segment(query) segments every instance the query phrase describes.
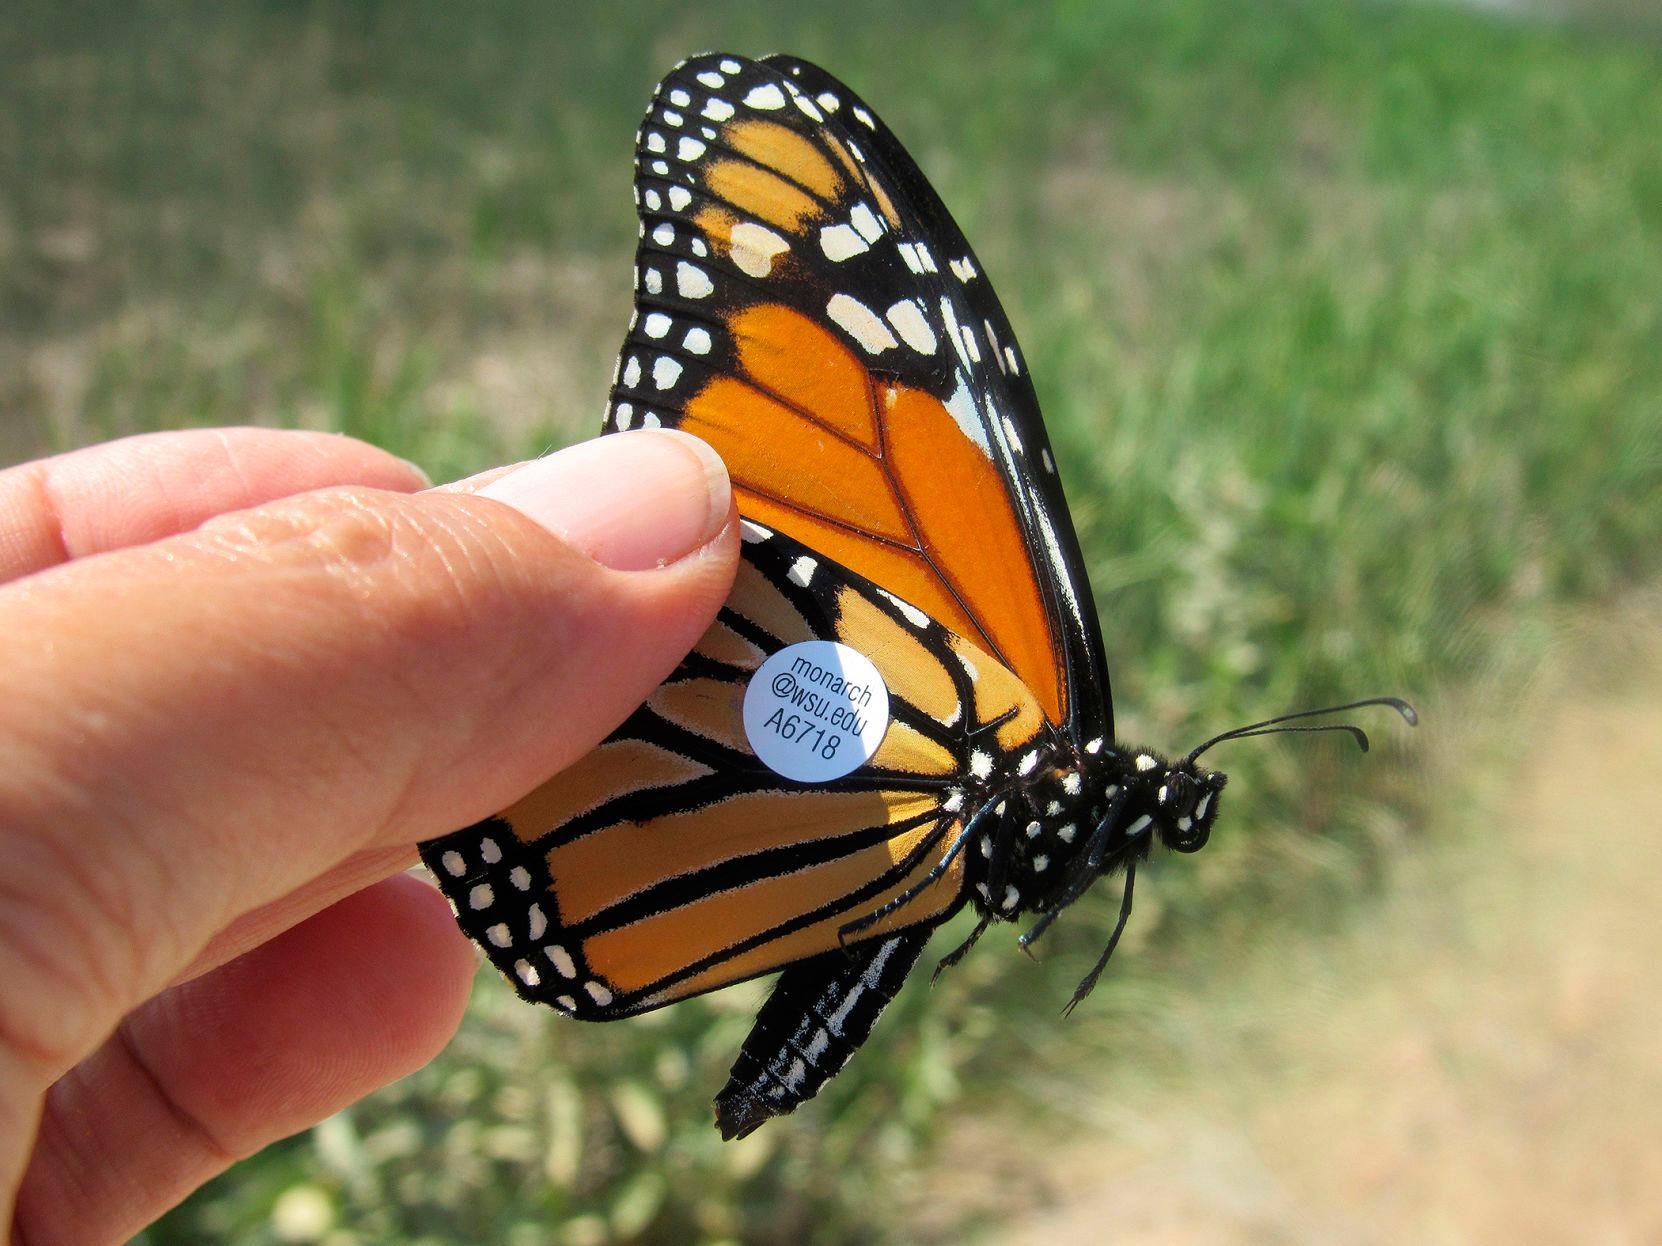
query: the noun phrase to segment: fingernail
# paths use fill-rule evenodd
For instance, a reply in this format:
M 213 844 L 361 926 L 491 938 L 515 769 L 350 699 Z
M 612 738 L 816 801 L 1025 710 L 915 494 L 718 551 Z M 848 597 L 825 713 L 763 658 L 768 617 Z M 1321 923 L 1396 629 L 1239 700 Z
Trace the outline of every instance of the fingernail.
M 401 462 L 411 470 L 423 483 L 423 488 L 432 488 L 433 482 L 427 471 L 419 464 L 410 459 L 400 458 Z
M 731 489 L 725 466 L 714 450 L 695 436 L 671 430 L 640 430 L 603 436 L 526 464 L 479 490 L 477 495 L 506 503 L 604 565 L 619 570 L 641 570 L 670 564 L 708 544 L 723 529 L 731 507 Z

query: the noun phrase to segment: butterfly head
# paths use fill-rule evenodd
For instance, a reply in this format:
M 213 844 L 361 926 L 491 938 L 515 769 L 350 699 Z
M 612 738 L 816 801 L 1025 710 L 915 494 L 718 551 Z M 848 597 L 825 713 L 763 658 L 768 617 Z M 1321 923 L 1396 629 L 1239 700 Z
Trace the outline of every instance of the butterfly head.
M 1225 774 L 1196 766 L 1191 759 L 1183 759 L 1157 772 L 1159 783 L 1154 792 L 1152 815 L 1160 841 L 1171 850 L 1184 853 L 1196 852 L 1206 844 L 1217 815 L 1221 792 L 1228 780 Z

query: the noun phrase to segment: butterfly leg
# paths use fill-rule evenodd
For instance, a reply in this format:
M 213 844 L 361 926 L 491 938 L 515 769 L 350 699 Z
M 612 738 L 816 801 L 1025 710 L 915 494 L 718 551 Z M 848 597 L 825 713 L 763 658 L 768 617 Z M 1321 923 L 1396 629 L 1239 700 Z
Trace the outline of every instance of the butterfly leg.
M 793 965 L 782 972 L 733 1065 L 728 1083 L 716 1098 L 717 1128 L 726 1140 L 744 1137 L 772 1117 L 787 1114 L 815 1095 L 868 1037 L 877 1020 L 915 964 L 934 928 L 926 926 L 859 946 L 848 953 L 833 951 Z
M 969 819 L 940 860 L 919 882 L 908 888 L 870 913 L 846 924 L 839 929 L 839 939 L 846 942 L 849 938 L 869 928 L 922 893 L 945 874 L 987 817 L 996 814 L 1002 815 L 1005 802 L 999 801 L 980 810 Z M 937 841 L 932 837 L 931 844 Z
M 1093 968 L 1076 989 L 1063 1011 L 1063 1016 L 1070 1015 L 1077 1006 L 1093 989 L 1111 957 L 1127 923 L 1132 907 L 1135 861 L 1127 865 L 1126 879 L 1119 916 L 1106 948 Z
M 931 986 L 947 970 L 955 966 L 971 950 L 988 927 L 993 919 L 990 914 L 983 916 L 967 938 L 959 945 L 940 960 L 931 978 Z
M 1059 894 L 1050 907 L 1017 942 L 1024 952 L 1053 924 L 1063 910 L 1081 897 L 1097 879 L 1109 842 L 1116 828 L 1124 797 L 1119 797 L 1109 804 L 1107 811 L 1066 876 Z

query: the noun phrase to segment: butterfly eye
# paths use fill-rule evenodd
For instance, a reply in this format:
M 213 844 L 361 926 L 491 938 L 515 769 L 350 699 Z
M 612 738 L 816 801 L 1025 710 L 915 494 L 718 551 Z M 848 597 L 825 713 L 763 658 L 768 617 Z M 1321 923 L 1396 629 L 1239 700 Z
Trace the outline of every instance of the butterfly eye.
M 1161 792 L 1160 802 L 1163 809 L 1172 816 L 1178 818 L 1192 816 L 1197 796 L 1197 790 L 1192 778 L 1180 772 L 1170 774 Z

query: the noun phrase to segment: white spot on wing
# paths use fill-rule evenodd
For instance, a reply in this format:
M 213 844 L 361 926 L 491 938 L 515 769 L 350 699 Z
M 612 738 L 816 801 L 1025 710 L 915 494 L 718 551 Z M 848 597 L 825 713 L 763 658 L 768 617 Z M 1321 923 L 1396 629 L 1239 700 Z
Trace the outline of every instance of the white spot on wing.
M 675 235 L 673 226 L 666 222 L 662 222 L 655 227 L 652 234 L 653 242 L 660 246 L 667 246 L 673 243 Z
M 790 249 L 788 242 L 774 231 L 753 222 L 742 222 L 731 229 L 731 257 L 736 267 L 750 277 L 764 277 L 770 274 L 775 256 Z
M 678 292 L 684 297 L 694 299 L 706 297 L 714 291 L 714 285 L 706 272 L 697 266 L 685 261 L 679 261 L 676 270 L 676 283 Z
M 648 315 L 643 322 L 642 328 L 648 336 L 656 339 L 664 337 L 673 325 L 672 317 L 660 312 L 655 312 Z
M 822 228 L 820 235 L 820 246 L 826 257 L 834 262 L 840 262 L 869 250 L 867 243 L 853 227 L 847 224 L 838 224 Z
M 734 115 L 735 110 L 731 104 L 718 97 L 711 97 L 701 111 L 703 116 L 712 120 L 720 122 L 728 119 Z
M 577 977 L 577 969 L 572 957 L 564 947 L 557 945 L 549 945 L 544 950 L 545 954 L 562 977 L 569 979 Z
M 672 388 L 682 373 L 683 365 L 677 360 L 668 356 L 660 356 L 653 362 L 653 382 L 660 391 Z
M 875 354 L 897 346 L 898 342 L 890 331 L 869 307 L 846 293 L 837 293 L 829 299 L 826 310 L 829 318 L 858 342 L 868 353 Z
M 697 80 L 702 84 L 713 89 L 723 87 L 726 81 L 722 74 L 711 71 L 706 71 L 697 75 Z
M 806 587 L 810 584 L 818 563 L 813 558 L 802 556 L 795 560 L 787 573 L 787 578 L 800 587 Z
M 610 1004 L 614 998 L 612 992 L 600 982 L 592 980 L 584 983 L 584 990 L 594 1001 L 598 1005 L 603 1007 Z
M 867 204 L 862 202 L 855 204 L 850 213 L 850 220 L 853 226 L 867 242 L 874 242 L 883 234 L 883 226 Z
M 752 89 L 744 99 L 743 103 L 752 108 L 767 110 L 775 110 L 783 107 L 786 101 L 783 93 L 776 84 L 768 83 Z
M 920 354 L 931 355 L 937 350 L 937 338 L 917 302 L 910 299 L 903 299 L 892 305 L 885 314 L 887 319 L 907 345 Z
M 699 158 L 707 149 L 705 143 L 690 136 L 682 136 L 677 146 L 677 155 L 680 160 L 687 161 L 693 161 Z
M 712 337 L 706 328 L 700 326 L 689 329 L 685 336 L 683 343 L 686 350 L 695 354 L 707 354 L 712 348 Z

